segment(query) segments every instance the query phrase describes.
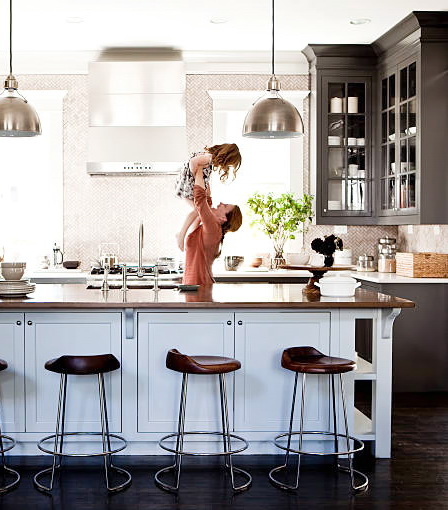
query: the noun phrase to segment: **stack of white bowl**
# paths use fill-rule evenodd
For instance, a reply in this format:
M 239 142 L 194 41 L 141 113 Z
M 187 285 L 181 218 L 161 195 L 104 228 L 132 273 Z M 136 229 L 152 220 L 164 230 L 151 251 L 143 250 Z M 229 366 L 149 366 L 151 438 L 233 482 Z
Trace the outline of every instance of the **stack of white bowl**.
M 30 293 L 34 292 L 35 288 L 35 283 L 30 283 L 30 279 L 21 279 L 24 273 L 26 266 L 26 262 L 2 262 L 0 265 L 1 273 L 4 279 L 5 280 L 0 280 L 0 296 L 15 297 L 23 297 Z

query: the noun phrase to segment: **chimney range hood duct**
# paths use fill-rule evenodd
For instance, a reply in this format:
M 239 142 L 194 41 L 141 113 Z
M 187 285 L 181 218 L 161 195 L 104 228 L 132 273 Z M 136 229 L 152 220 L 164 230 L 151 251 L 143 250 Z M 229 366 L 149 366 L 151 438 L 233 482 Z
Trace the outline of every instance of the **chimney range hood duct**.
M 89 118 L 87 171 L 92 175 L 152 174 L 157 173 L 170 174 L 177 173 L 187 153 L 186 138 L 185 99 L 185 75 L 184 64 L 179 51 L 167 49 L 134 48 L 104 50 L 98 61 L 89 63 Z

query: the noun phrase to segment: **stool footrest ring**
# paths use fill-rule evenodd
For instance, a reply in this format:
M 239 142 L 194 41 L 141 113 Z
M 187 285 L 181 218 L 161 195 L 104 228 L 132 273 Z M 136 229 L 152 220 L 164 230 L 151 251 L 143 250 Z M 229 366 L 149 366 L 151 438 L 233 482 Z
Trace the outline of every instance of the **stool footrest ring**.
M 5 474 L 10 475 L 13 477 L 13 481 L 10 482 L 5 485 L 0 485 L 0 494 L 3 494 L 11 490 L 16 487 L 19 483 L 21 478 L 19 473 L 15 470 L 6 466 L 1 466 L 0 469 L 0 473 L 4 472 L 3 473 L 3 477 L 4 475 Z M 3 438 L 6 436 L 2 436 Z
M 182 455 L 193 456 L 224 456 L 231 455 L 242 452 L 247 449 L 249 445 L 247 441 L 243 438 L 237 435 L 233 434 L 229 434 L 230 438 L 238 441 L 242 443 L 241 447 L 230 451 L 214 452 L 210 453 L 206 452 L 190 452 L 182 450 L 177 450 L 173 448 L 170 448 L 163 443 L 169 439 L 174 438 L 178 439 L 179 433 L 172 433 L 161 438 L 159 442 L 159 446 L 166 451 L 176 454 Z M 183 436 L 194 435 L 207 435 L 218 436 L 221 438 L 225 438 L 228 436 L 221 432 L 199 431 L 192 431 L 190 432 L 184 432 Z
M 272 484 L 277 487 L 284 490 L 297 490 L 298 484 L 294 486 L 288 484 L 281 481 L 274 477 L 274 473 L 280 472 L 286 469 L 287 467 L 286 465 L 282 465 L 272 469 L 269 473 L 269 478 Z M 368 477 L 360 471 L 353 469 L 353 474 L 358 476 L 361 480 L 361 483 L 352 487 L 352 490 L 356 493 L 361 492 L 367 489 L 368 485 Z M 350 475 L 350 470 L 338 464 L 338 469 Z
M 42 452 L 60 457 L 91 457 L 104 456 L 114 454 L 123 450 L 127 447 L 127 441 L 122 437 L 116 434 L 109 434 L 110 438 L 113 438 L 123 443 L 118 448 L 112 449 L 109 451 L 105 451 L 90 453 L 72 453 L 60 452 L 52 450 L 46 449 L 43 445 L 43 443 L 50 440 L 54 441 L 56 434 L 51 435 L 47 436 L 40 440 L 37 445 Z M 102 436 L 102 432 L 67 432 L 63 434 L 57 434 L 58 440 L 62 437 L 65 438 L 71 436 Z
M 168 484 L 162 481 L 160 477 L 165 474 L 175 471 L 176 466 L 175 464 L 159 470 L 154 477 L 156 485 L 160 488 L 168 492 L 173 493 L 178 493 L 178 488 L 174 486 Z M 248 489 L 252 483 L 252 478 L 250 474 L 246 471 L 240 468 L 232 467 L 234 473 L 242 476 L 248 480 L 241 485 L 233 487 L 234 492 L 241 492 Z
M 5 439 L 8 444 L 3 444 L 3 449 L 0 448 L 0 453 L 4 453 L 10 450 L 15 447 L 16 443 L 16 442 L 12 437 L 2 434 L 0 436 L 3 442 Z
M 118 485 L 111 487 L 107 487 L 109 492 L 118 492 L 125 489 L 131 484 L 132 480 L 131 474 L 127 470 L 118 467 L 110 463 L 109 468 L 117 473 L 125 476 L 126 478 L 124 482 Z M 39 480 L 42 475 L 51 474 L 53 468 L 51 466 L 47 468 L 40 471 L 33 477 L 33 482 L 36 488 L 41 491 L 46 493 L 51 492 L 52 488 L 41 484 Z M 59 470 L 61 466 L 55 466 L 55 470 Z
M 353 449 L 343 451 L 321 452 L 314 452 L 299 450 L 294 449 L 290 447 L 289 449 L 283 444 L 279 442 L 281 438 L 288 437 L 289 433 L 283 433 L 276 436 L 274 440 L 275 446 L 285 451 L 292 453 L 307 455 L 325 456 L 332 455 L 338 455 L 336 456 L 353 454 L 360 451 L 364 449 L 364 443 L 360 440 L 352 436 L 348 436 L 354 443 Z M 343 434 L 335 434 L 334 432 L 324 431 L 303 431 L 302 434 L 303 436 L 310 435 L 319 435 L 330 436 L 335 438 L 335 436 L 343 438 L 345 440 L 347 435 Z M 300 435 L 300 432 L 296 431 L 291 433 L 291 436 L 296 436 Z

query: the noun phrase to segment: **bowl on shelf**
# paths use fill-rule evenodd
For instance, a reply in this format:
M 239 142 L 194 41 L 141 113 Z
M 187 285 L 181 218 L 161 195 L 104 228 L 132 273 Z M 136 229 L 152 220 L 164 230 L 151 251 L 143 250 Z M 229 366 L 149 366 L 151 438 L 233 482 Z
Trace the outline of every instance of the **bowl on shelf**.
M 236 271 L 241 264 L 242 264 L 244 260 L 244 256 L 225 256 L 224 259 L 224 265 L 226 270 L 229 271 Z
M 63 263 L 63 267 L 67 269 L 77 269 L 79 266 L 81 262 L 79 261 L 64 261 Z
M 303 265 L 307 264 L 310 258 L 310 254 L 309 254 L 302 252 L 300 253 L 288 253 L 286 254 L 286 258 L 287 264 L 292 265 Z
M 2 262 L 0 266 L 2 275 L 5 280 L 20 280 L 24 273 L 26 266 L 26 262 Z

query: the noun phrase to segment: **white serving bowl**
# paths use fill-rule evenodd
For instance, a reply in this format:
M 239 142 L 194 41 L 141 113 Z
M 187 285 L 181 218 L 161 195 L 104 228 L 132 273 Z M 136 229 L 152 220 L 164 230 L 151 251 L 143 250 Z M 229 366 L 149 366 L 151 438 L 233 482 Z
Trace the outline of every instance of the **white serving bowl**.
M 321 296 L 330 297 L 350 297 L 354 296 L 356 288 L 357 288 L 362 284 L 355 279 L 349 276 L 337 275 L 333 276 L 326 276 L 320 279 L 320 280 L 314 284 L 319 287 Z
M 291 265 L 304 265 L 308 263 L 310 256 L 310 254 L 304 253 L 287 253 L 286 256 L 287 263 Z

